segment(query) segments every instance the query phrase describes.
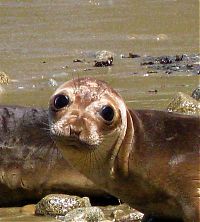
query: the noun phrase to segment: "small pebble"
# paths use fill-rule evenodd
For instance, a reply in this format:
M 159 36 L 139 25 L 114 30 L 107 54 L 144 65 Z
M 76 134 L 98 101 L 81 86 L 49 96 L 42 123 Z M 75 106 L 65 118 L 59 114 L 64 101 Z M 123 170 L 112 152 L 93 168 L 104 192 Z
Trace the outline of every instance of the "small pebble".
M 18 86 L 18 89 L 24 89 L 24 87 L 22 86 Z
M 149 93 L 157 93 L 159 91 L 156 89 L 151 89 L 153 90 L 148 90 Z
M 58 83 L 56 82 L 57 81 L 51 78 L 50 80 L 49 78 L 48 85 L 53 87 L 55 86 L 58 86 Z
M 83 63 L 83 60 L 78 59 L 74 59 L 73 62 L 76 63 Z

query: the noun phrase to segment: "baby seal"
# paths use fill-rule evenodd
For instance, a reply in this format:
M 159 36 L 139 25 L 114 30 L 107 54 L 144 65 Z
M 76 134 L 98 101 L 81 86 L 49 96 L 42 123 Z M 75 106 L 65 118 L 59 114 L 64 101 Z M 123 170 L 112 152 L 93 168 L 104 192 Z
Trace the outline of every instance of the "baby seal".
M 199 159 L 200 137 L 200 117 L 184 115 L 162 111 L 148 110 L 132 110 L 127 107 L 123 99 L 117 92 L 104 82 L 91 78 L 80 78 L 69 81 L 60 86 L 52 96 L 49 105 L 49 120 L 51 136 L 64 156 L 73 166 L 103 189 L 119 198 L 133 207 L 146 214 L 162 218 L 177 219 L 181 219 L 188 222 L 197 222 L 199 218 L 200 182 L 199 173 L 200 157 Z

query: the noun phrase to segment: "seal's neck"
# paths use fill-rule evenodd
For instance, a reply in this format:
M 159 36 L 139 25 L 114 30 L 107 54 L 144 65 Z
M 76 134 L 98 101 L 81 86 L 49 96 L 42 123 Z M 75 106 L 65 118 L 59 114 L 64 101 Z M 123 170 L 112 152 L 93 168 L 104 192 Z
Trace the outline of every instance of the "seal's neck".
M 116 178 L 117 176 L 118 175 L 127 177 L 129 173 L 129 168 L 128 164 L 129 160 L 129 156 L 134 146 L 134 130 L 133 121 L 129 110 L 127 108 L 126 115 L 126 124 L 122 124 L 125 126 L 123 129 L 122 133 L 118 139 L 118 143 L 114 150 L 113 155 L 114 160 L 112 164 L 111 173 L 111 177 Z

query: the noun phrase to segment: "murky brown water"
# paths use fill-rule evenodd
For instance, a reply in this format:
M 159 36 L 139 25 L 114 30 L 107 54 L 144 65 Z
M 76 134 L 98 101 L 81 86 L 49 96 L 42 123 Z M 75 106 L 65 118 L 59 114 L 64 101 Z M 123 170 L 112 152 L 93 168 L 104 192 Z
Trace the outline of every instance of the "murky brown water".
M 44 0 L 26 1 L 0 0 L 0 71 L 6 72 L 13 80 L 9 85 L 5 87 L 6 93 L 1 96 L 0 100 L 1 104 L 11 104 L 47 107 L 49 96 L 56 88 L 48 85 L 49 79 L 53 79 L 60 83 L 73 77 L 90 75 L 107 81 L 121 93 L 132 108 L 143 108 L 162 109 L 166 107 L 171 97 L 178 91 L 189 93 L 199 84 L 199 77 L 192 74 L 184 73 L 169 75 L 164 73 L 146 75 L 146 70 L 140 66 L 132 59 L 121 59 L 121 54 L 132 52 L 142 55 L 173 55 L 185 53 L 190 54 L 199 53 L 199 0 L 193 0 L 99 0 L 75 0 Z M 95 53 L 100 50 L 107 50 L 114 53 L 114 67 L 94 68 L 91 63 L 73 63 L 74 58 L 84 59 L 90 61 L 94 60 Z M 16 209 L 0 210 L 0 221 L 43 221 L 45 220 L 31 217 L 23 217 Z M 157 89 L 158 93 L 150 93 L 149 91 Z M 135 72 L 140 73 L 135 76 Z

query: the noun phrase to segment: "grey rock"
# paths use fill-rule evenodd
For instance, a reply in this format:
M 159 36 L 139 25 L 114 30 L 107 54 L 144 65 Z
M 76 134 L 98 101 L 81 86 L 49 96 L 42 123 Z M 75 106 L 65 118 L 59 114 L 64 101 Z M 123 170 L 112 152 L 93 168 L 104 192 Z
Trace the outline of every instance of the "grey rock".
M 50 80 L 49 78 L 48 84 L 49 86 L 54 87 L 56 86 L 57 88 L 58 84 L 56 80 L 51 78 Z
M 65 217 L 64 221 L 67 222 L 95 222 L 102 221 L 104 218 L 104 214 L 102 210 L 98 207 L 85 207 L 83 208 L 77 208 L 71 211 L 65 215 Z
M 112 57 L 114 57 L 114 53 L 106 50 L 101 50 L 103 51 L 97 51 L 95 56 L 97 60 L 103 61 L 101 60 L 107 60 Z
M 50 194 L 45 197 L 40 201 L 37 203 L 35 213 L 37 215 L 42 215 L 59 216 L 59 215 L 63 216 L 67 214 L 70 211 L 76 208 L 86 207 L 90 207 L 91 205 L 89 199 L 90 198 L 85 197 L 81 198 L 77 196 L 73 196 L 62 194 Z
M 105 218 L 108 219 L 112 221 L 119 222 L 130 222 L 137 221 L 137 222 L 141 221 L 144 215 L 140 212 L 130 207 L 129 205 L 125 204 L 119 204 L 121 205 L 113 206 L 109 206 L 101 207 L 105 215 Z

